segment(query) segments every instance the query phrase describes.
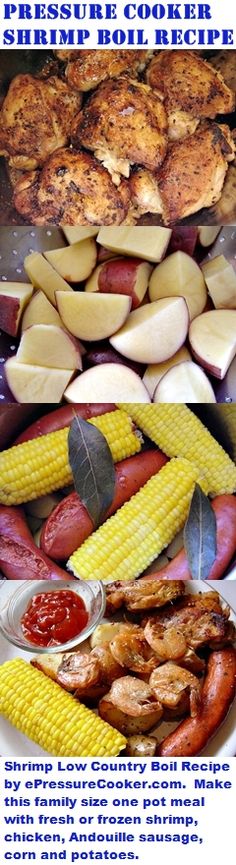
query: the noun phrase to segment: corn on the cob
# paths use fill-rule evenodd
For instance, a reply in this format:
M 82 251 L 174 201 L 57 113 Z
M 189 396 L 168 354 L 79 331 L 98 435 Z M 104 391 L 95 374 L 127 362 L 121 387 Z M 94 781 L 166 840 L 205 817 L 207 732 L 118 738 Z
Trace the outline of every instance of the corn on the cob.
M 228 439 L 228 445 L 233 458 L 236 462 L 236 403 L 232 404 L 220 404 L 217 408 L 221 419 L 225 428 Z
M 68 460 L 68 438 L 69 428 L 67 427 L 10 448 L 0 454 L 0 503 L 6 505 L 17 505 L 35 499 L 71 483 L 72 475 Z M 91 419 L 88 421 L 103 433 L 110 448 L 114 461 L 117 462 L 140 451 L 141 447 L 141 441 L 134 431 L 132 422 L 125 411 L 117 410 Z
M 127 404 L 123 406 L 141 430 L 170 457 L 183 457 L 198 466 L 210 495 L 214 496 L 225 493 L 233 493 L 236 489 L 236 466 L 221 446 L 199 420 L 186 405 L 165 404 L 153 405 Z
M 19 730 L 47 751 L 54 756 L 81 756 L 85 757 L 96 756 L 117 756 L 125 746 L 126 740 L 124 736 L 62 689 L 59 685 L 47 677 L 22 659 L 17 658 L 3 664 L 0 668 L 0 713 Z
M 74 575 L 86 580 L 96 579 L 129 580 L 139 576 L 143 571 L 170 542 L 183 525 L 187 516 L 192 495 L 196 481 L 200 482 L 198 469 L 183 458 L 169 461 L 156 476 L 155 475 L 113 516 L 87 539 L 71 557 L 68 564 Z

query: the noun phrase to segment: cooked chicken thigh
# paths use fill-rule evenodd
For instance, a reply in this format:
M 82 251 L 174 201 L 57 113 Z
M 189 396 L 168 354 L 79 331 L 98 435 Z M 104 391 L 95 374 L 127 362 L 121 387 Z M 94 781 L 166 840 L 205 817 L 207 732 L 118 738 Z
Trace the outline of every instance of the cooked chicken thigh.
M 205 207 L 209 207 L 219 200 L 228 166 L 228 162 L 234 158 L 234 144 L 228 127 L 206 122 L 199 126 L 194 134 L 170 145 L 164 162 L 160 169 L 153 174 L 141 169 L 134 172 L 129 181 L 132 199 L 141 212 L 161 213 L 165 224 L 174 223 Z
M 101 225 L 119 225 L 127 215 L 130 199 L 127 181 L 122 181 L 118 190 L 114 184 L 108 172 L 89 154 L 64 148 L 56 151 L 48 160 L 41 172 L 33 172 L 23 177 L 16 186 L 14 194 L 14 203 L 16 208 L 28 222 L 37 225 L 44 225 L 48 223 L 70 225 L 86 225 L 90 224 Z
M 145 67 L 151 52 L 143 50 L 102 50 L 92 49 L 90 50 L 64 51 L 55 52 L 60 59 L 68 59 L 69 62 L 66 71 L 66 75 L 68 82 L 73 88 L 86 92 L 97 87 L 97 85 L 107 78 L 114 78 L 126 72 L 134 76 Z
M 121 77 L 115 80 L 108 80 L 101 84 L 72 123 L 71 132 L 72 141 L 76 146 L 81 144 L 88 149 L 93 150 L 95 155 L 111 173 L 114 182 L 119 182 L 119 174 L 129 177 L 130 165 L 137 163 L 154 171 L 162 163 L 166 153 L 167 145 L 167 122 L 165 110 L 162 103 L 148 86 L 128 78 Z
M 79 110 L 81 105 L 81 95 L 72 91 L 65 82 L 54 76 L 44 80 L 37 79 L 29 74 L 24 75 L 20 74 L 14 78 L 11 83 L 0 113 L 0 154 L 7 157 L 11 167 L 21 170 L 31 170 L 42 165 L 50 154 L 58 148 L 68 143 L 69 139 L 69 132 L 72 119 Z
M 146 78 L 149 85 L 156 90 L 164 102 L 168 116 L 169 137 L 174 140 L 194 132 L 200 120 L 204 118 L 214 119 L 217 114 L 223 114 L 231 112 L 235 105 L 234 93 L 225 83 L 221 74 L 195 52 L 187 50 L 175 50 L 171 51 L 161 51 L 151 62 L 147 70 Z

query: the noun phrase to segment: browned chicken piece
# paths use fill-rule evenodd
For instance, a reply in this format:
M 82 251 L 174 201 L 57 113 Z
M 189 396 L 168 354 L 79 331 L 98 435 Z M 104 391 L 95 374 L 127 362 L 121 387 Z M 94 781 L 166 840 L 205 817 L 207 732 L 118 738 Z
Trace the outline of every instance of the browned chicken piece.
M 197 52 L 189 50 L 174 50 L 172 51 L 162 51 L 154 57 L 147 70 L 146 76 L 148 84 L 155 88 L 164 101 L 168 117 L 168 130 L 170 139 L 175 140 L 194 132 L 200 120 L 205 118 L 214 119 L 217 114 L 227 114 L 234 110 L 235 104 L 234 92 L 226 85 L 221 74 L 217 71 L 205 60 L 198 56 Z
M 130 166 L 136 163 L 144 166 L 151 170 L 155 170 L 162 163 L 166 153 L 167 145 L 167 122 L 166 113 L 162 103 L 147 85 L 138 82 L 125 77 L 114 80 L 108 80 L 101 84 L 72 123 L 71 131 L 72 143 L 76 146 L 81 145 L 93 151 L 95 155 L 111 173 L 114 182 L 119 183 L 120 174 L 129 177 Z
M 133 172 L 129 181 L 132 199 L 140 213 L 148 212 L 161 214 L 165 224 L 174 223 L 206 207 L 210 207 L 220 199 L 229 161 L 233 160 L 235 150 L 234 143 L 228 127 L 206 122 L 199 125 L 195 133 L 180 141 L 175 142 L 170 145 L 163 165 L 153 174 L 141 169 Z
M 188 597 L 176 603 L 175 607 L 159 613 L 141 622 L 144 629 L 145 638 L 150 644 L 154 651 L 156 651 L 156 641 L 163 637 L 166 630 L 171 627 L 181 632 L 185 639 L 188 647 L 194 649 L 198 649 L 208 644 L 214 647 L 232 639 L 232 629 L 234 626 L 228 621 L 229 609 L 222 610 L 220 604 L 216 605 L 214 598 L 211 605 L 210 599 L 204 604 L 204 598 L 197 598 L 196 604 L 194 604 L 194 597 L 188 604 Z
M 200 701 L 200 692 L 201 688 L 200 683 L 195 675 L 172 662 L 167 662 L 154 671 L 150 676 L 149 685 L 153 693 L 163 706 L 171 709 L 175 709 L 181 700 L 184 691 L 190 692 L 190 712 L 191 716 L 195 716 L 198 710 Z
M 10 166 L 19 170 L 32 170 L 42 165 L 54 150 L 67 144 L 72 120 L 81 107 L 81 94 L 72 91 L 65 82 L 55 76 L 42 81 L 28 74 L 22 75 L 20 74 L 13 79 L 3 104 L 0 116 L 0 154 L 8 157 Z
M 113 683 L 109 692 L 103 697 L 99 703 L 99 715 L 106 721 L 126 735 L 138 734 L 152 729 L 159 721 L 163 713 L 162 705 L 155 697 L 148 684 L 137 678 L 130 676 L 123 676 Z
M 16 186 L 14 192 L 14 203 L 17 211 L 30 223 L 34 225 L 58 224 L 63 225 L 118 225 L 122 223 L 128 212 L 130 200 L 129 189 L 126 181 L 122 181 L 118 189 L 113 183 L 109 173 L 92 155 L 64 148 L 57 150 L 48 160 L 41 172 L 30 175 L 25 175 Z
M 211 57 L 211 64 L 223 77 L 225 84 L 236 94 L 236 50 L 225 51 L 219 50 Z
M 185 591 L 184 582 L 180 580 L 154 580 L 150 579 L 131 581 L 124 583 L 117 581 L 106 586 L 107 612 L 110 613 L 118 609 L 124 604 L 128 610 L 144 610 L 163 606 L 172 601 L 183 596 Z
M 135 77 L 144 68 L 152 52 L 143 50 L 122 50 L 110 49 L 105 50 L 93 49 L 88 50 L 66 51 L 58 51 L 56 53 L 60 60 L 68 59 L 69 62 L 66 71 L 67 82 L 74 88 L 80 91 L 86 92 L 97 87 L 104 80 L 110 78 L 115 78 L 126 72 Z

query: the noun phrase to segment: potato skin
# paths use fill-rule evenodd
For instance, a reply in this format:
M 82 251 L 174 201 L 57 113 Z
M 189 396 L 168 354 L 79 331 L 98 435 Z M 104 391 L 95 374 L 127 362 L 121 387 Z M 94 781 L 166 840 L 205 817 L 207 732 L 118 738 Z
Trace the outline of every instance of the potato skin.
M 110 700 L 108 695 L 100 700 L 99 705 L 99 714 L 102 719 L 117 729 L 126 736 L 143 733 L 150 730 L 157 724 L 160 719 L 160 712 L 153 712 L 146 715 L 136 717 L 128 715 L 114 705 Z
M 183 757 L 199 755 L 209 740 L 214 735 L 225 718 L 235 695 L 236 685 L 236 650 L 232 647 L 228 647 L 221 650 L 213 651 L 209 658 L 207 671 L 202 690 L 200 710 L 194 718 L 186 718 L 173 733 L 166 737 L 158 749 L 158 755 L 165 757 L 179 756 Z

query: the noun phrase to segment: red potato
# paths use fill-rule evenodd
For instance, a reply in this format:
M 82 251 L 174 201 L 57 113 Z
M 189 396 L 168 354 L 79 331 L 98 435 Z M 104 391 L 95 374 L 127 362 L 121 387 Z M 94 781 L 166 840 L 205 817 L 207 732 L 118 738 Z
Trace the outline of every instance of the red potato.
M 89 292 L 114 293 L 128 295 L 132 301 L 132 309 L 137 308 L 141 303 L 147 291 L 149 279 L 153 267 L 146 262 L 136 258 L 115 258 L 99 265 L 94 271 L 87 281 L 84 289 Z
M 6 282 L 1 284 L 0 289 L 0 328 L 9 335 L 15 337 L 18 332 L 21 317 L 25 307 L 32 296 L 33 290 L 33 286 L 28 283 L 22 283 Z
M 159 747 L 157 752 L 159 756 L 166 757 L 180 756 L 185 757 L 199 755 L 208 742 L 217 731 L 226 716 L 235 695 L 236 681 L 236 650 L 231 646 L 211 653 L 209 658 L 206 677 L 203 684 L 200 709 L 195 717 L 189 717 L 182 721 L 175 731 L 166 737 Z
M 96 246 L 98 250 L 97 255 L 97 263 L 99 264 L 110 259 L 115 258 L 117 257 L 117 253 L 110 250 L 100 244 Z
M 85 420 L 109 412 L 114 411 L 116 408 L 115 404 L 109 403 L 75 403 L 70 405 L 59 408 L 41 417 L 24 430 L 14 443 L 16 445 L 29 440 L 66 427 L 70 425 L 76 413 L 81 418 Z
M 216 497 L 212 502 L 212 506 L 216 516 L 217 536 L 217 555 L 208 577 L 209 580 L 218 580 L 222 578 L 236 551 L 236 497 L 229 494 L 225 494 Z M 152 573 L 152 579 L 166 579 L 170 580 L 175 579 L 191 580 L 192 579 L 187 560 L 186 554 L 183 547 L 178 554 L 164 567 L 155 574 Z M 143 578 L 148 580 L 148 576 Z
M 146 369 L 145 365 L 137 362 L 128 360 L 125 358 L 118 352 L 111 348 L 109 342 L 104 340 L 96 343 L 86 344 L 88 348 L 84 357 L 83 368 L 85 370 L 91 367 L 106 363 L 118 363 L 124 365 L 126 365 L 141 377 L 142 377 Z
M 92 532 L 94 528 L 93 523 L 87 511 L 76 492 L 73 492 L 57 505 L 44 524 L 41 534 L 40 544 L 45 553 L 57 560 L 67 559 L 83 542 Z M 158 472 L 167 461 L 167 457 L 162 452 L 152 449 L 124 460 L 115 466 L 116 480 L 116 485 L 114 499 L 104 518 L 105 519 L 113 514 L 140 489 L 152 475 Z
M 186 226 L 182 227 L 173 227 L 172 232 L 168 249 L 168 254 L 178 251 L 182 251 L 191 256 L 193 256 L 198 238 L 198 228 L 193 226 L 189 227 Z
M 47 557 L 42 550 L 38 549 L 33 540 L 25 519 L 23 511 L 19 508 L 0 506 L 0 568 L 5 577 L 10 580 L 40 579 L 51 580 L 71 580 L 70 576 Z

